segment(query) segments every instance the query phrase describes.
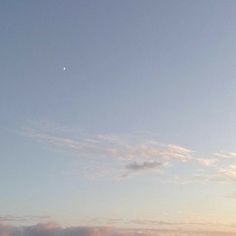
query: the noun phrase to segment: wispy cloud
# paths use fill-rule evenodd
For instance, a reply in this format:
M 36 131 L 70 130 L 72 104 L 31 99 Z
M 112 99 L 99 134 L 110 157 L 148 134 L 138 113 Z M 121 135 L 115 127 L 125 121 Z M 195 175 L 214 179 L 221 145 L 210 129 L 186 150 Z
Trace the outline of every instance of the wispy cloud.
M 150 160 L 159 159 L 167 161 L 172 160 L 180 161 L 185 162 L 192 160 L 192 155 L 193 151 L 184 147 L 178 145 L 168 144 L 163 144 L 155 140 L 142 136 L 134 137 L 134 135 L 128 135 L 124 136 L 120 135 L 107 135 L 102 134 L 90 135 L 82 135 L 78 138 L 65 137 L 42 132 L 32 129 L 24 129 L 23 134 L 28 137 L 44 142 L 57 147 L 65 148 L 70 150 L 79 152 L 84 155 L 109 157 L 118 158 L 124 160 Z
M 218 160 L 215 158 L 209 159 L 205 159 L 200 158 L 196 159 L 201 165 L 206 166 L 211 166 L 215 164 Z
M 217 167 L 212 170 L 214 171 L 203 173 L 197 173 L 193 175 L 193 179 L 195 180 L 207 182 L 205 181 L 213 181 L 217 182 L 222 183 L 236 182 L 236 166 L 234 165 L 225 165 L 223 166 L 217 166 Z
M 104 176 L 113 173 L 116 179 L 127 177 L 134 173 L 144 173 L 151 171 L 171 168 L 176 164 L 184 165 L 191 164 L 191 168 L 196 164 L 206 171 L 200 175 L 196 174 L 197 167 L 193 168 L 192 175 L 184 182 L 189 183 L 194 180 L 223 181 L 236 181 L 236 169 L 232 164 L 236 159 L 236 152 L 217 152 L 206 155 L 201 155 L 189 148 L 175 144 L 165 144 L 158 141 L 153 135 L 141 134 L 87 134 L 80 132 L 70 132 L 71 129 L 63 127 L 60 131 L 60 126 L 54 126 L 49 123 L 41 122 L 39 126 L 34 127 L 24 128 L 21 133 L 27 137 L 38 141 L 58 150 L 63 150 L 67 152 L 74 153 L 84 163 L 93 160 L 97 160 L 100 164 L 95 166 L 99 171 L 90 171 L 99 176 Z M 83 170 L 86 171 L 92 170 L 94 167 L 84 166 Z M 110 163 L 103 167 L 104 163 Z M 100 160 L 104 160 L 102 163 Z M 159 172 L 159 174 L 164 172 Z
M 27 215 L 23 216 L 9 215 L 3 215 L 1 216 L 0 217 L 0 222 L 3 223 L 8 223 L 12 222 L 17 223 L 32 223 L 42 221 L 46 221 L 50 220 L 50 216 L 43 215 L 39 216 Z
M 226 168 L 221 168 L 218 170 L 219 176 L 221 176 L 225 178 L 227 180 L 229 180 L 236 181 L 236 165 L 230 165 Z
M 231 160 L 235 160 L 236 162 L 236 152 L 217 152 L 214 154 L 217 158 L 218 157 L 222 159 Z
M 107 221 L 109 225 L 114 225 L 118 224 L 127 225 L 131 225 L 135 227 L 140 226 L 138 227 L 144 228 L 173 229 L 179 228 L 182 227 L 182 230 L 198 229 L 205 230 L 221 228 L 233 229 L 235 228 L 235 224 L 227 224 L 219 222 L 211 222 L 205 219 L 198 220 L 192 221 L 190 219 L 185 221 L 173 221 L 165 220 L 145 219 L 131 219 L 118 218 L 114 219 L 110 219 Z
M 106 159 L 106 162 L 113 162 L 118 168 L 122 168 L 123 173 L 119 170 L 119 176 L 123 178 L 135 172 L 142 172 L 160 169 L 165 166 L 170 162 L 176 162 L 185 163 L 193 160 L 193 151 L 185 147 L 174 144 L 164 144 L 151 137 L 144 135 L 137 135 L 133 134 L 127 135 L 101 134 L 86 135 L 81 133 L 75 137 L 71 136 L 60 135 L 49 128 L 47 133 L 44 129 L 27 128 L 22 131 L 23 135 L 48 145 L 51 147 L 76 153 L 82 160 Z M 107 166 L 105 170 L 101 172 L 108 173 Z

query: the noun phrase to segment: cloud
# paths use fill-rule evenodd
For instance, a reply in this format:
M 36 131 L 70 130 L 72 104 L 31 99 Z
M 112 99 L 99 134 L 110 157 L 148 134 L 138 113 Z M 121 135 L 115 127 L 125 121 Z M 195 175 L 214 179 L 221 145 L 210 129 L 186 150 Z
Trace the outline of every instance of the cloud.
M 159 159 L 167 161 L 175 160 L 178 161 L 185 162 L 189 161 L 193 159 L 192 155 L 193 151 L 184 147 L 178 145 L 170 144 L 163 144 L 157 141 L 144 136 L 126 135 L 112 135 L 104 134 L 86 135 L 82 135 L 78 138 L 67 137 L 56 135 L 49 133 L 43 133 L 39 131 L 32 129 L 24 129 L 23 134 L 28 137 L 44 142 L 55 147 L 63 148 L 69 150 L 78 152 L 81 156 L 95 156 L 100 157 L 115 158 L 126 161 L 131 160 L 155 160 Z
M 133 162 L 133 163 L 126 165 L 126 169 L 133 171 L 142 171 L 154 169 L 160 169 L 163 165 L 163 163 L 159 162 L 145 162 L 141 163 Z
M 231 160 L 235 160 L 236 162 L 236 152 L 217 152 L 214 154 L 217 158 L 218 157 L 222 159 Z
M 80 161 L 87 162 L 95 161 L 99 162 L 100 169 L 102 172 L 101 176 L 112 171 L 114 174 L 115 178 L 122 178 L 128 175 L 132 172 L 142 172 L 142 173 L 163 167 L 165 162 L 166 167 L 168 162 L 176 162 L 185 163 L 193 160 L 193 151 L 185 147 L 174 144 L 164 144 L 159 142 L 154 138 L 146 135 L 128 134 L 124 135 L 104 134 L 98 134 L 88 135 L 80 133 L 76 136 L 72 135 L 65 135 L 65 133 L 58 134 L 58 127 L 54 133 L 52 129 L 48 129 L 48 133 L 45 129 L 26 128 L 22 131 L 23 135 L 43 143 L 59 150 L 63 150 L 68 152 L 72 152 L 79 157 Z M 107 159 L 101 163 L 100 159 Z M 106 162 L 106 166 L 102 169 L 101 165 L 105 165 Z M 85 173 L 84 176 L 88 176 L 91 174 Z M 84 168 L 87 172 L 89 168 Z M 109 165 L 110 171 L 107 169 Z M 130 173 L 126 173 L 128 170 Z
M 214 165 L 217 161 L 217 159 L 196 159 L 201 165 L 206 166 L 210 166 Z
M 222 183 L 236 182 L 236 165 L 234 165 L 230 164 L 232 165 L 217 166 L 212 172 L 204 173 L 198 173 L 193 175 L 193 179 L 197 180 L 206 181 L 213 181 L 217 182 Z
M 128 177 L 133 174 L 142 173 L 148 171 L 160 170 L 165 166 L 167 166 L 167 163 L 156 161 L 152 161 L 136 162 L 137 161 L 130 163 L 125 166 L 125 173 L 123 173 L 119 176 L 121 180 L 122 179 Z
M 39 216 L 34 216 L 30 215 L 24 216 L 6 215 L 2 216 L 0 216 L 0 222 L 4 223 L 15 222 L 20 223 L 23 222 L 21 223 L 31 222 L 44 221 L 46 220 L 47 222 L 50 218 L 50 216 L 43 216 L 45 215 Z
M 236 181 L 236 169 L 227 166 L 236 160 L 236 152 L 217 152 L 208 154 L 206 158 L 194 151 L 181 145 L 173 144 L 167 144 L 159 142 L 154 135 L 140 134 L 87 134 L 79 132 L 72 132 L 64 127 L 61 130 L 59 126 L 55 127 L 49 123 L 41 122 L 39 127 L 27 128 L 22 130 L 23 135 L 27 137 L 40 142 L 56 150 L 62 150 L 77 157 L 80 162 L 79 169 L 73 171 L 87 178 L 100 177 L 112 177 L 112 179 L 122 179 L 133 173 L 145 174 L 150 171 L 164 169 L 174 168 L 177 165 L 188 165 L 193 170 L 189 176 L 184 176 L 186 184 L 197 180 L 202 181 L 208 180 L 221 181 Z M 203 172 L 199 175 L 197 172 L 200 165 Z M 166 174 L 163 170 L 160 174 Z
M 59 225 L 55 223 L 49 223 L 45 224 L 39 224 L 31 226 L 23 226 L 19 227 L 1 224 L 0 225 L 0 236 L 170 236 L 174 235 L 179 236 L 222 236 L 222 235 L 227 236 L 232 236 L 236 233 L 227 231 L 223 232 L 203 230 L 197 230 L 195 231 L 191 230 L 175 229 L 171 230 L 165 229 L 123 229 L 108 227 L 70 227 L 64 228 Z
M 236 165 L 230 165 L 226 168 L 220 168 L 218 171 L 219 176 L 224 177 L 224 179 L 234 181 L 236 181 Z

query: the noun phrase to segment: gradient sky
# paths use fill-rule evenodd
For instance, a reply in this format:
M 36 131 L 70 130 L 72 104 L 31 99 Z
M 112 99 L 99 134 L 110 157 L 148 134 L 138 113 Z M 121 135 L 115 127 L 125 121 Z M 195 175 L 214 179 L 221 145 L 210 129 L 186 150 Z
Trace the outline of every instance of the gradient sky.
M 226 228 L 235 231 L 236 205 L 236 69 L 236 1 L 207 1 L 129 0 L 110 1 L 71 0 L 13 1 L 0 0 L 0 47 L 1 51 L 0 64 L 0 138 L 1 142 L 0 157 L 0 221 L 16 224 L 28 224 L 47 221 L 56 221 L 63 225 L 111 225 L 126 227 L 163 227 Z

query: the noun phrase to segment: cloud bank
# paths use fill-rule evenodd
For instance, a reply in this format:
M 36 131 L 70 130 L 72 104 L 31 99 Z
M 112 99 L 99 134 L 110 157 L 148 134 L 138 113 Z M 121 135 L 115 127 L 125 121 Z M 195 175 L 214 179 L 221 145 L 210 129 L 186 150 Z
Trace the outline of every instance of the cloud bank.
M 150 229 L 121 229 L 109 227 L 68 227 L 64 228 L 59 225 L 55 223 L 48 223 L 46 224 L 39 224 L 31 226 L 22 226 L 20 227 L 0 224 L 0 236 L 235 236 L 236 233 L 232 232 L 203 231 L 187 231 L 179 229 L 174 230 L 156 229 L 158 230 Z

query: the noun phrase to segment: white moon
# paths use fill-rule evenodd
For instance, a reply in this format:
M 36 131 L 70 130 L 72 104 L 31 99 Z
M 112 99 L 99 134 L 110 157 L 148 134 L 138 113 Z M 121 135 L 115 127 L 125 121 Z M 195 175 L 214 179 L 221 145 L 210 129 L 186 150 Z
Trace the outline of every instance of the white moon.
M 66 67 L 63 67 L 63 71 L 67 70 L 66 69 Z

